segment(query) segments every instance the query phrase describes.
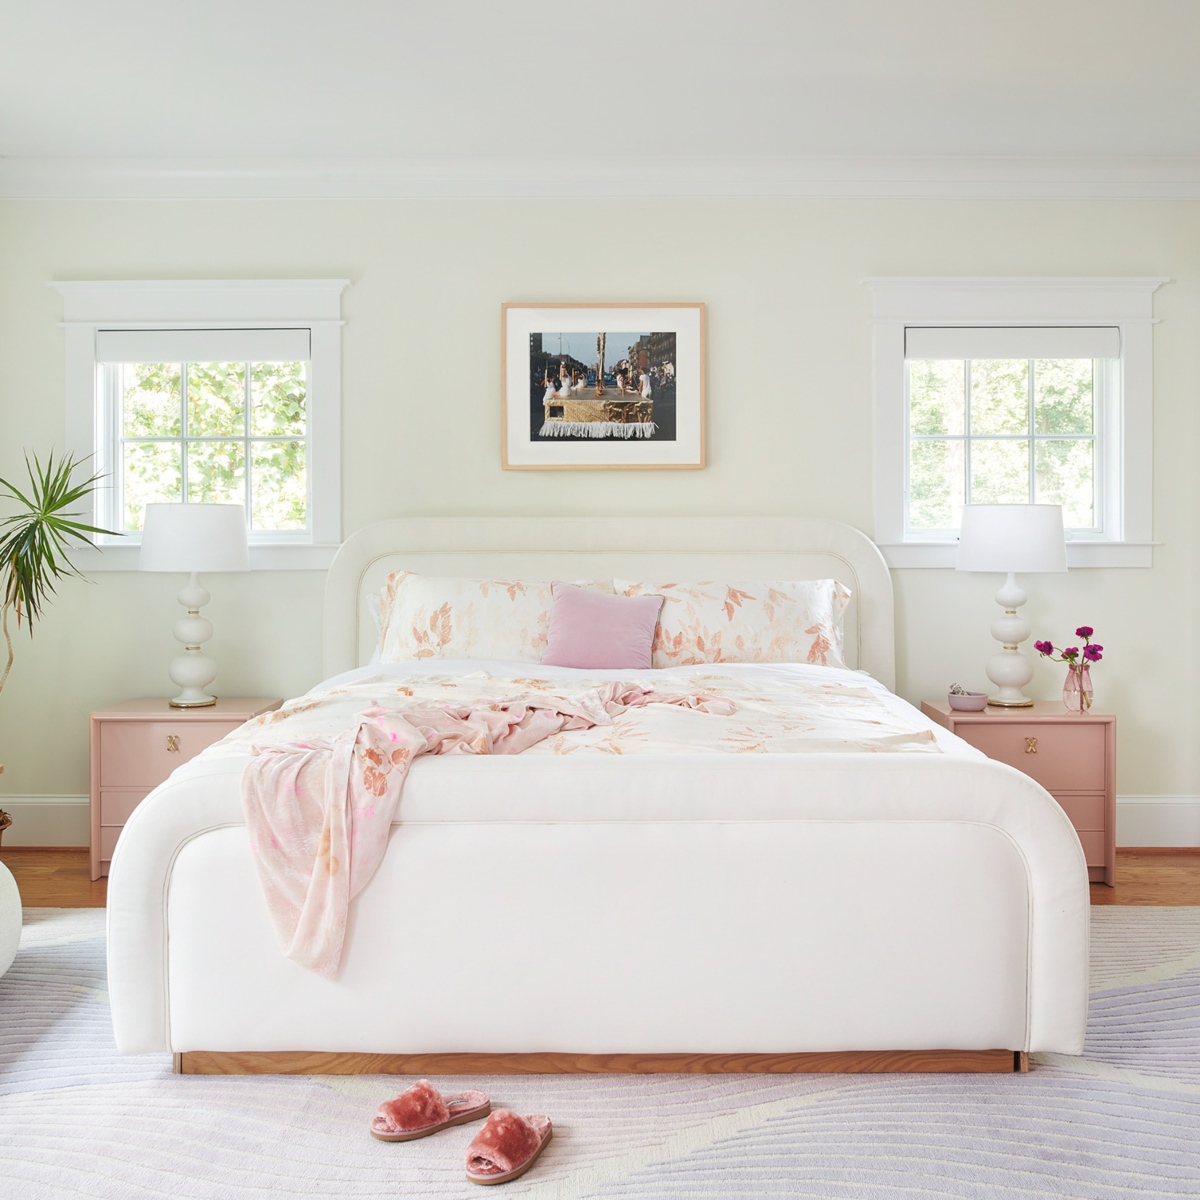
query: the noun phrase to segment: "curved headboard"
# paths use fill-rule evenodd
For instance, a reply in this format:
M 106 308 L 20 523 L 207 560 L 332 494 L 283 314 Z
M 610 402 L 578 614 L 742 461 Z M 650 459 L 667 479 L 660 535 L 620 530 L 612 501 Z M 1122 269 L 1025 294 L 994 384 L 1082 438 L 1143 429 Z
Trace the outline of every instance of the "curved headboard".
M 893 592 L 890 575 L 880 551 L 861 531 L 840 522 L 803 518 L 607 517 L 399 518 L 374 524 L 350 536 L 339 549 L 327 577 L 324 630 L 324 670 L 327 677 L 366 663 L 374 649 L 375 631 L 366 606 L 366 596 L 379 591 L 388 573 L 401 569 L 454 577 L 544 580 L 625 578 L 651 581 L 840 579 L 854 594 L 846 616 L 846 657 L 850 666 L 865 670 L 892 690 L 895 683 Z

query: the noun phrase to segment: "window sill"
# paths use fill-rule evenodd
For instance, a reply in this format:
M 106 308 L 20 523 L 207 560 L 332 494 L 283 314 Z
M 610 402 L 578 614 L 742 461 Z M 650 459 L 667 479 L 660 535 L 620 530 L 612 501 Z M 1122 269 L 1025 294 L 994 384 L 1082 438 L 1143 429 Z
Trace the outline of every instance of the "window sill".
M 252 545 L 249 549 L 250 570 L 327 570 L 339 548 L 336 544 L 321 545 L 307 544 L 278 544 L 274 545 Z M 137 571 L 140 549 L 138 545 L 112 545 L 102 548 L 90 545 L 73 551 L 71 556 L 74 563 L 84 574 L 119 571 Z
M 1067 542 L 1068 569 L 1104 568 L 1152 568 L 1153 547 L 1158 543 L 1144 542 L 1080 542 Z M 879 544 L 889 568 L 934 568 L 953 569 L 956 563 L 957 543 L 938 542 L 934 543 L 907 542 L 896 544 Z

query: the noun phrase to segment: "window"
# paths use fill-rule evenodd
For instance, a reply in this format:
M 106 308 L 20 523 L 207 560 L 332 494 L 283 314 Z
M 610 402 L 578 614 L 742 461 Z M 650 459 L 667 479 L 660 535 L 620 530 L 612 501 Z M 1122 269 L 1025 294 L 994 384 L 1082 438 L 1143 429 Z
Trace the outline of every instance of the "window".
M 155 502 L 243 503 L 245 508 L 252 542 L 309 541 L 311 512 L 307 485 L 309 338 L 306 330 L 215 330 L 160 333 L 99 331 L 95 349 L 102 374 L 101 431 L 108 435 L 97 448 L 97 465 L 113 483 L 103 491 L 103 526 L 126 532 L 140 531 L 145 504 Z M 147 360 L 149 354 L 169 355 L 169 361 Z
M 1116 328 L 914 328 L 905 329 L 906 467 L 905 538 L 955 537 L 964 503 L 1050 503 L 1062 505 L 1065 527 L 1073 538 L 1102 538 L 1113 528 L 1116 515 L 1106 509 L 1109 468 L 1105 453 L 1114 436 L 1105 419 L 1115 411 L 1120 339 Z
M 108 480 L 96 497 L 96 523 L 126 536 L 95 538 L 104 551 L 88 569 L 134 569 L 144 506 L 152 502 L 237 502 L 245 506 L 253 567 L 327 566 L 340 539 L 339 410 L 341 280 L 55 284 L 66 300 L 68 339 L 68 444 L 77 455 L 89 454 Z
M 874 280 L 868 281 L 875 294 L 876 538 L 892 566 L 953 566 L 961 509 L 968 503 L 1054 503 L 1062 505 L 1072 566 L 1150 565 L 1150 298 L 1159 280 Z
M 1042 503 L 1062 505 L 1065 526 L 1074 534 L 1100 532 L 1097 491 L 1104 491 L 1097 442 L 1096 406 L 1106 365 L 1095 359 L 920 359 L 908 361 L 908 477 L 905 531 L 951 533 L 958 528 L 963 504 Z

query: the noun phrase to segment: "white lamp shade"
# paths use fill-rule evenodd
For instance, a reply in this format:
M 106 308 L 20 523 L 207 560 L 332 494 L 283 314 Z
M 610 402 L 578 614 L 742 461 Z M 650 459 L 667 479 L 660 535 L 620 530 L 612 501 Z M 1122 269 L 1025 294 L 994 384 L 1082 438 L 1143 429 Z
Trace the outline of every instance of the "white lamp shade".
M 1064 572 L 1067 568 L 1061 506 L 1045 504 L 1000 504 L 996 505 L 969 505 L 963 508 L 956 568 L 963 571 L 1029 573 Z
M 146 505 L 139 563 L 140 570 L 183 573 L 202 573 L 248 571 L 249 565 L 244 505 L 232 504 L 150 504 Z

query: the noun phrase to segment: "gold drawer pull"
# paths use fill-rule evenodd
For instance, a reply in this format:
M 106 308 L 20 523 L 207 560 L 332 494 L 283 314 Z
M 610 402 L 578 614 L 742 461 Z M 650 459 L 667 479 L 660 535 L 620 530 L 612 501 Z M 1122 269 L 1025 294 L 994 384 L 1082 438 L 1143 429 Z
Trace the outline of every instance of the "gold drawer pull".
M 1026 744 L 1025 754 L 1037 754 L 1037 737 L 1027 737 L 1025 738 Z
M 178 735 L 167 735 L 166 740 L 166 747 L 168 752 L 179 752 L 179 739 Z

